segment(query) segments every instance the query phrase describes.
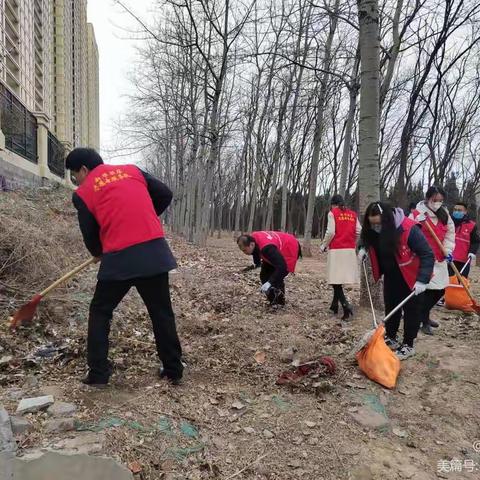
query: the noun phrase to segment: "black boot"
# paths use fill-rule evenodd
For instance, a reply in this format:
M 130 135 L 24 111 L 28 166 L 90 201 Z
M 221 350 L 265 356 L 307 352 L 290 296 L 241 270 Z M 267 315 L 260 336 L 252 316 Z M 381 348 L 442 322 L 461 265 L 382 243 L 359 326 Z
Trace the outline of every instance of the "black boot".
M 432 335 L 434 334 L 431 326 L 429 323 L 423 323 L 421 327 L 421 331 L 425 334 L 428 335 Z
M 343 315 L 341 319 L 341 320 L 345 321 L 349 321 L 350 319 L 353 315 L 353 310 L 350 304 L 347 302 L 346 304 L 342 305 L 343 309 Z
M 337 314 L 339 309 L 338 300 L 333 299 L 331 304 L 329 308 L 332 313 L 336 315 Z

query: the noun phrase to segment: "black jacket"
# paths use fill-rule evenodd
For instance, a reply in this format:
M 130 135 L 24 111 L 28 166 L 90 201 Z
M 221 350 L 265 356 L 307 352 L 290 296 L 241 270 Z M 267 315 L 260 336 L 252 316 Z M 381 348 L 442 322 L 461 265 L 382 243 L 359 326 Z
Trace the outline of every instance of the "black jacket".
M 261 264 L 261 257 L 263 256 L 267 261 L 274 269 L 273 273 L 269 280 L 272 285 L 276 285 L 282 282 L 282 281 L 288 274 L 288 270 L 286 262 L 283 256 L 275 245 L 266 245 L 260 252 L 260 250 L 257 244 L 253 253 L 253 260 L 256 267 L 259 267 Z
M 435 262 L 435 258 L 430 246 L 422 232 L 420 226 L 414 226 L 411 230 L 407 242 L 410 249 L 417 255 L 420 260 L 420 265 L 417 277 L 417 281 L 426 284 L 430 282 Z M 396 260 L 386 255 L 382 252 L 381 235 L 375 235 L 372 245 L 377 254 L 381 274 L 387 275 L 392 274 L 398 275 L 400 272 Z M 400 234 L 403 231 L 401 226 L 398 228 Z
M 480 238 L 476 223 L 470 235 L 470 244 L 468 253 L 472 253 L 476 255 L 479 249 L 480 245 Z M 471 221 L 470 217 L 466 214 L 462 219 L 458 220 L 452 217 L 456 229 L 464 223 Z
M 101 257 L 101 263 L 98 275 L 98 279 L 102 281 L 117 281 L 156 276 L 176 268 L 176 262 L 171 252 L 167 242 L 164 238 L 153 240 L 128 247 L 117 252 L 113 252 L 102 255 L 102 246 L 99 234 L 100 228 L 95 217 L 88 209 L 86 205 L 77 193 L 73 193 L 72 202 L 77 210 L 80 229 L 86 246 L 92 256 Z M 160 181 L 148 173 L 141 171 L 147 183 L 147 188 L 157 215 L 161 215 L 170 205 L 173 195 L 170 189 Z

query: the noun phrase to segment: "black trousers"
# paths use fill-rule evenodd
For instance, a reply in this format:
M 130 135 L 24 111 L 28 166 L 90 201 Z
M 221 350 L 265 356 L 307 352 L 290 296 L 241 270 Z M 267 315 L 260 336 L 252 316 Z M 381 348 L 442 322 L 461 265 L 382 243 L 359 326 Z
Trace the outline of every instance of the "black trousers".
M 183 370 L 181 345 L 177 334 L 174 314 L 171 303 L 170 297 L 168 273 L 164 273 L 157 276 L 148 278 L 139 278 L 123 281 L 98 281 L 93 299 L 91 303 L 88 327 L 87 353 L 88 365 L 90 369 L 89 376 L 94 380 L 107 381 L 111 373 L 111 365 L 108 360 L 109 334 L 113 312 L 120 302 L 132 287 L 135 286 L 146 306 L 152 322 L 158 356 L 163 364 L 166 375 L 171 378 L 181 378 Z
M 339 284 L 332 284 L 332 286 L 334 293 L 332 302 L 332 306 L 338 306 L 339 301 L 342 306 L 343 307 L 348 306 L 348 302 L 345 296 L 344 290 L 343 289 L 343 285 Z
M 423 298 L 424 294 L 412 298 L 386 322 L 385 326 L 387 337 L 394 339 L 397 335 L 403 313 L 404 323 L 404 334 L 403 343 L 412 347 L 420 326 L 421 318 L 420 307 L 424 300 Z M 411 292 L 400 271 L 387 274 L 384 275 L 384 293 L 385 313 L 388 314 L 408 296 Z
M 284 277 L 277 283 L 272 285 L 273 289 L 272 287 L 267 294 L 267 298 L 272 305 L 285 305 L 285 286 Z M 269 281 L 275 270 L 273 266 L 265 262 L 262 262 L 260 273 L 260 278 L 262 285 Z
M 464 262 L 455 261 L 453 262 L 457 268 L 459 272 L 461 271 L 465 264 Z M 471 263 L 469 263 L 466 267 L 462 274 L 465 278 L 468 278 L 470 270 Z M 455 274 L 453 270 L 450 265 L 449 263 L 448 265 L 448 272 L 449 276 L 454 276 Z
M 440 290 L 427 290 L 423 295 L 423 300 L 420 307 L 420 318 L 422 324 L 427 324 L 429 320 L 431 310 L 444 295 L 446 290 L 442 289 Z

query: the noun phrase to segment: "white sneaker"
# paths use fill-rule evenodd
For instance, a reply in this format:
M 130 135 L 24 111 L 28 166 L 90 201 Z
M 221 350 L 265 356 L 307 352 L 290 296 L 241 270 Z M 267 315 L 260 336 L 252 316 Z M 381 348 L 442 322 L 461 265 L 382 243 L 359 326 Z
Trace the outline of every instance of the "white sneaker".
M 393 339 L 385 335 L 384 340 L 385 340 L 385 344 L 393 351 L 395 351 L 401 347 L 401 345 L 398 341 L 397 338 L 393 338 Z
M 409 345 L 404 344 L 396 350 L 395 353 L 399 360 L 405 360 L 415 354 L 415 350 L 414 348 L 409 346 Z

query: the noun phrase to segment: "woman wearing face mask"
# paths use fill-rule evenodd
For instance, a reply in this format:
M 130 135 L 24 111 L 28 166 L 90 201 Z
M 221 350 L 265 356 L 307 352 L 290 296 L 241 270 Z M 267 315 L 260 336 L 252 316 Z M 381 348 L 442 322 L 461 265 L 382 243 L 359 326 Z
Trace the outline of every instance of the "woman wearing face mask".
M 353 314 L 352 308 L 345 296 L 343 289 L 344 284 L 359 284 L 358 266 L 356 260 L 356 243 L 361 231 L 361 227 L 355 212 L 346 208 L 342 196 L 338 195 L 334 195 L 331 199 L 331 210 L 328 214 L 328 219 L 327 230 L 321 248 L 322 252 L 328 249 L 327 266 L 327 280 L 333 289 L 333 298 L 330 309 L 334 314 L 338 314 L 339 302 L 342 306 L 343 310 L 343 315 L 342 320 L 348 320 Z
M 430 311 L 444 295 L 444 291 L 449 282 L 449 277 L 447 264 L 453 260 L 452 253 L 455 247 L 455 226 L 447 210 L 443 205 L 445 197 L 445 191 L 440 187 L 436 186 L 432 186 L 426 191 L 425 200 L 418 203 L 415 210 L 410 217 L 421 223 L 428 222 L 443 245 L 447 254 L 445 257 L 426 227 L 422 230 L 435 256 L 435 264 L 432 278 L 425 293 L 424 300 L 421 310 L 422 331 L 426 334 L 433 335 L 432 327 L 438 327 L 438 323 L 430 319 Z
M 385 313 L 387 314 L 403 301 L 414 290 L 416 295 L 405 304 L 403 308 L 394 314 L 385 324 L 386 333 L 385 342 L 394 351 L 400 360 L 404 360 L 414 354 L 414 342 L 420 326 L 420 309 L 426 289 L 431 277 L 434 265 L 434 258 L 433 253 L 418 224 L 414 221 L 406 217 L 404 211 L 399 208 L 393 208 L 383 202 L 375 202 L 368 206 L 365 214 L 361 237 L 361 247 L 359 251 L 359 258 L 361 262 L 369 255 L 372 267 L 373 276 L 376 282 L 383 274 L 384 280 L 384 293 Z M 402 344 L 398 342 L 397 334 L 402 316 L 402 309 L 404 321 L 404 334 Z
M 456 202 L 452 214 L 456 234 L 455 243 L 455 248 L 453 252 L 453 261 L 459 271 L 463 270 L 462 275 L 468 279 L 471 263 L 465 266 L 468 261 L 474 262 L 480 245 L 480 238 L 478 232 L 476 223 L 468 216 L 468 208 L 466 204 L 462 202 Z M 453 277 L 454 273 L 449 265 L 449 275 Z

